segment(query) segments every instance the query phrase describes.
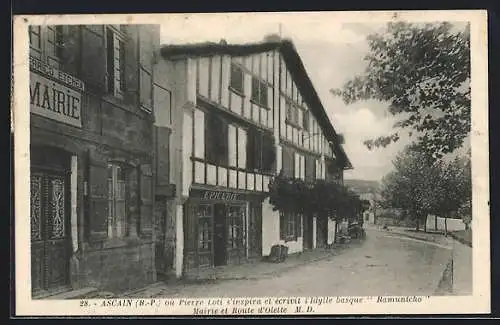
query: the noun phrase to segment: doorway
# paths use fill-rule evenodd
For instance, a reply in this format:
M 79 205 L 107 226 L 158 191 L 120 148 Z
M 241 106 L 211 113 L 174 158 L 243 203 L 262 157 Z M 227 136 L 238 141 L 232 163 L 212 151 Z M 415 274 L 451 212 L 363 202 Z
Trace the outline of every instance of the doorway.
M 312 216 L 304 215 L 303 221 L 304 227 L 304 241 L 303 243 L 304 249 L 309 250 L 313 248 L 313 220 Z
M 171 260 L 170 256 L 167 256 L 165 246 L 166 227 L 167 211 L 166 196 L 156 196 L 155 203 L 154 223 L 155 243 L 155 263 L 157 275 L 157 278 L 161 280 L 164 279 L 168 270 L 171 266 Z
M 62 171 L 49 171 L 34 168 L 31 173 L 31 214 L 30 218 L 31 226 L 31 263 L 32 291 L 34 295 L 46 291 L 52 292 L 69 287 L 69 262 L 70 258 L 69 221 L 69 204 L 70 200 L 68 174 Z
M 226 223 L 227 207 L 225 204 L 219 203 L 214 205 L 214 266 L 221 266 L 227 264 L 227 244 L 226 246 L 227 239 L 226 235 L 227 235 Z

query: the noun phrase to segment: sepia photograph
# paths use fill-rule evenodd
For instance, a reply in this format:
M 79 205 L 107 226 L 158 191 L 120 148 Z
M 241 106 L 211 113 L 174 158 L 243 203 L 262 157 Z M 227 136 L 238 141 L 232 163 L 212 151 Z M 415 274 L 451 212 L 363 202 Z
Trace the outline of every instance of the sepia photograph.
M 476 11 L 364 12 L 28 16 L 15 18 L 14 88 L 13 121 L 16 166 L 16 308 L 28 314 L 71 315 L 126 314 L 223 316 L 332 313 L 453 313 L 489 311 L 489 225 L 486 12 Z

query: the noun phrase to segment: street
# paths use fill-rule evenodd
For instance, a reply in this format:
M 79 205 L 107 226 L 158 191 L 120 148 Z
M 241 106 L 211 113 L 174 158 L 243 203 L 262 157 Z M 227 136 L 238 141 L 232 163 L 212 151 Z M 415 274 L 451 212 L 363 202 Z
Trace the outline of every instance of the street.
M 226 280 L 199 284 L 173 285 L 164 284 L 133 295 L 144 297 L 203 297 L 298 296 L 357 296 L 392 295 L 434 295 L 451 253 L 450 247 L 447 242 L 439 243 L 427 242 L 374 229 L 367 231 L 367 239 L 361 245 L 349 248 L 340 255 L 334 256 L 289 270 L 276 276 L 268 276 L 255 279 L 235 280 Z

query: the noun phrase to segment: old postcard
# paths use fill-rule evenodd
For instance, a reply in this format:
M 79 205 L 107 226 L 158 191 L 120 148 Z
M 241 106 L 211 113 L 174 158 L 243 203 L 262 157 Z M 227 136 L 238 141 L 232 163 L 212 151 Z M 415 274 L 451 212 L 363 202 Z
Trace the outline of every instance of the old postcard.
M 490 311 L 489 197 L 486 11 L 465 11 L 237 13 L 200 14 L 16 16 L 14 20 L 14 84 L 12 112 L 15 147 L 15 311 L 17 316 L 180 315 L 227 316 L 330 314 L 431 314 L 486 313 Z

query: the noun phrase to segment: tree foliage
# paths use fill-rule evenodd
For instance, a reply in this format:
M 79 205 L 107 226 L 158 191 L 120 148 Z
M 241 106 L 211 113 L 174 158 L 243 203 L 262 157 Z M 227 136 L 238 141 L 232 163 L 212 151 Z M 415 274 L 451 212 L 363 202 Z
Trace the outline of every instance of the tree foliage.
M 388 111 L 399 118 L 393 129 L 393 133 L 365 141 L 365 145 L 370 149 L 377 147 L 384 147 L 399 140 L 401 130 L 406 129 L 416 145 L 420 146 L 429 157 L 438 158 L 461 147 L 470 130 L 470 46 L 469 25 L 457 32 L 452 24 L 445 22 L 437 24 L 418 24 L 399 22 L 388 24 L 384 33 L 378 33 L 368 36 L 369 53 L 364 58 L 367 64 L 365 72 L 348 81 L 339 89 L 333 89 L 331 93 L 341 97 L 346 104 L 367 100 L 376 100 L 388 103 Z
M 337 220 L 344 218 L 353 219 L 358 217 L 363 207 L 362 202 L 358 196 L 352 192 L 344 185 L 319 179 L 307 182 L 303 180 L 289 177 L 279 174 L 269 183 L 269 198 L 274 210 L 299 213 L 307 217 L 317 216 L 322 217 L 328 217 Z
M 470 163 L 470 157 L 458 157 L 448 163 L 442 160 L 431 160 L 414 148 L 409 148 L 396 157 L 394 161 L 395 170 L 385 176 L 382 182 L 382 197 L 386 206 L 403 209 L 412 218 L 416 221 L 418 231 L 420 225 L 425 223 L 428 214 L 433 214 L 440 217 L 448 218 L 461 212 L 463 208 L 470 203 L 472 190 L 471 184 Z

